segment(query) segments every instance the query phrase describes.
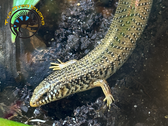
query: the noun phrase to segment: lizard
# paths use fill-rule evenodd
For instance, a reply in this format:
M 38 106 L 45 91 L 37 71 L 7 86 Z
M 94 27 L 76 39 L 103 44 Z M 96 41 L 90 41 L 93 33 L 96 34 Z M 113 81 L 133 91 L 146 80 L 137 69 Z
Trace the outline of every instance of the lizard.
M 57 60 L 61 63 L 51 63 L 51 68 L 55 71 L 47 77 L 36 87 L 30 100 L 30 107 L 36 107 L 58 100 L 75 93 L 85 91 L 97 87 L 101 87 L 105 96 L 104 100 L 109 108 L 112 103 L 114 99 L 109 86 L 106 80 L 108 78 L 114 74 L 126 61 L 136 47 L 136 42 L 145 28 L 152 6 L 153 0 L 119 0 L 117 8 L 112 22 L 109 28 L 107 33 L 104 38 L 98 46 L 81 59 L 77 60 L 71 60 L 64 63 L 59 60 Z

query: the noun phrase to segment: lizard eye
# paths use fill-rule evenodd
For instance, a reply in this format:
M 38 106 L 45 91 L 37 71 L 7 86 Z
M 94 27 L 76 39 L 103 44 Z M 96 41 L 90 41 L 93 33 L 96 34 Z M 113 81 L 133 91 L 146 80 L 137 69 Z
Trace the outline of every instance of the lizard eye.
M 43 98 L 47 97 L 47 93 L 45 93 L 42 95 L 42 99 Z

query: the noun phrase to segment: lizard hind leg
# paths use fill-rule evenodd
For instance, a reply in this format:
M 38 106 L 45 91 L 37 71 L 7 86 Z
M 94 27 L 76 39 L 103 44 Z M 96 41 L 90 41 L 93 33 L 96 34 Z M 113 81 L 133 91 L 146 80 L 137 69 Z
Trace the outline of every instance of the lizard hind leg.
M 105 96 L 104 100 L 102 101 L 107 101 L 107 107 L 109 107 L 110 108 L 112 103 L 114 100 L 113 96 L 112 96 L 110 88 L 107 82 L 104 80 L 98 79 L 100 80 L 98 80 L 93 83 L 93 87 L 101 87 Z
M 50 64 L 54 66 L 50 66 L 49 68 L 55 70 L 60 70 L 67 66 L 76 62 L 78 60 L 73 59 L 75 60 L 71 60 L 64 63 L 62 62 L 58 59 L 57 59 L 59 63 L 55 63 L 51 62 Z

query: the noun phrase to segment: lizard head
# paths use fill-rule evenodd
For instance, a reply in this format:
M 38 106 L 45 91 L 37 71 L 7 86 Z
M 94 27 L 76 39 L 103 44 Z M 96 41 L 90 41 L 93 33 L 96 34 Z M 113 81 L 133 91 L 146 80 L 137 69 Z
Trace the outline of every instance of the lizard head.
M 64 97 L 62 97 L 63 92 L 62 94 L 63 87 L 59 85 L 62 83 L 58 81 L 51 82 L 46 80 L 48 79 L 44 79 L 35 89 L 32 96 L 30 100 L 30 106 L 33 107 L 37 107 L 43 105 L 44 105 L 53 101 L 55 101 Z

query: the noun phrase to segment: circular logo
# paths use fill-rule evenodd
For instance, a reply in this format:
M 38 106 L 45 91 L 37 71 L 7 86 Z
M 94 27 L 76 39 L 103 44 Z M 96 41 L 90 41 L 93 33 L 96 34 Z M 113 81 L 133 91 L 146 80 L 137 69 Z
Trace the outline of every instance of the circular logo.
M 29 38 L 36 34 L 36 33 L 38 30 L 40 26 L 40 18 L 36 12 L 32 10 L 28 9 L 20 9 L 13 13 L 13 14 L 10 19 L 10 28 L 13 34 L 20 38 Z

